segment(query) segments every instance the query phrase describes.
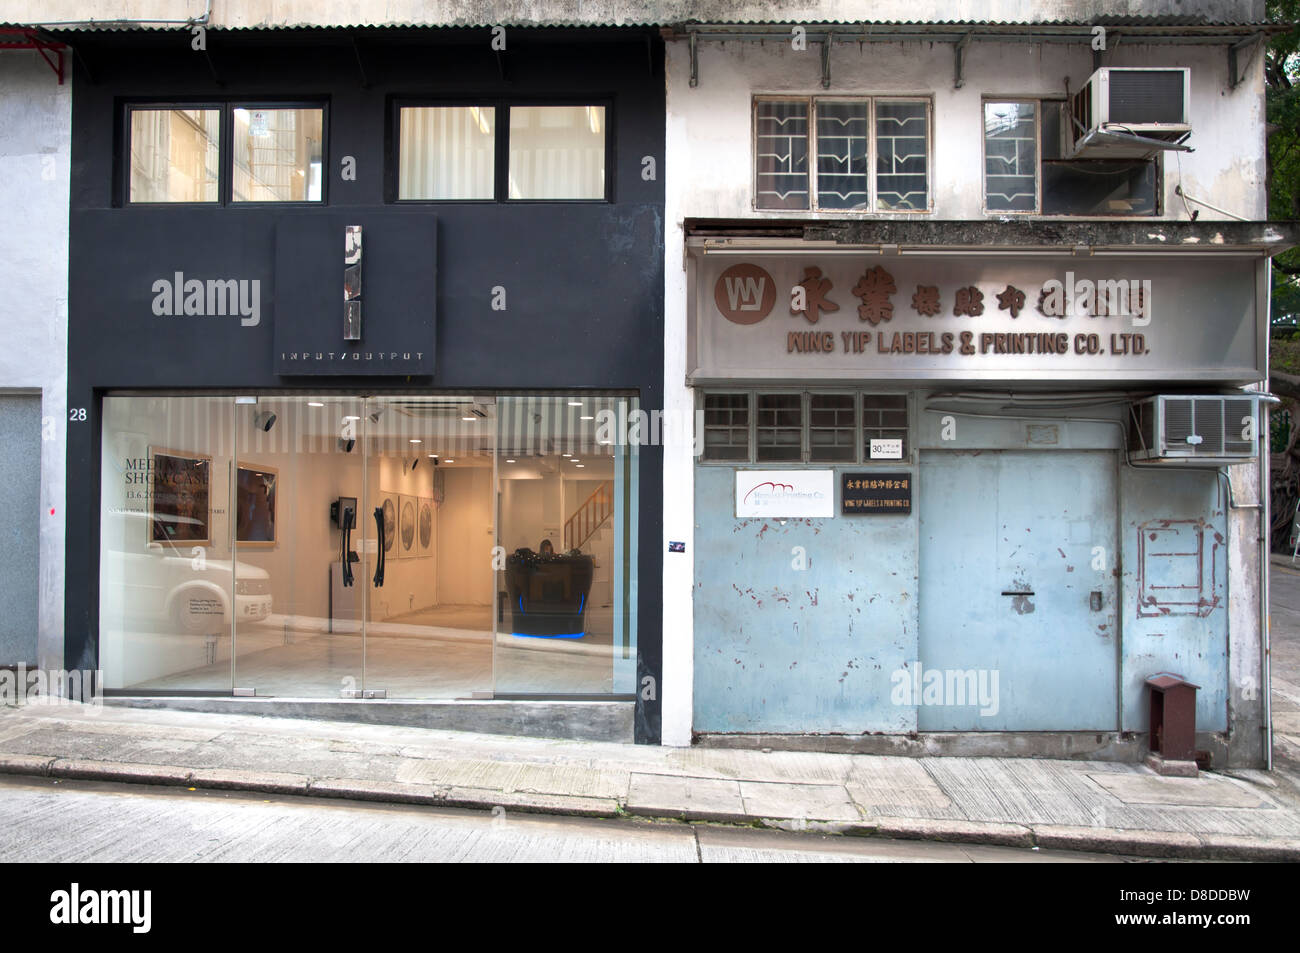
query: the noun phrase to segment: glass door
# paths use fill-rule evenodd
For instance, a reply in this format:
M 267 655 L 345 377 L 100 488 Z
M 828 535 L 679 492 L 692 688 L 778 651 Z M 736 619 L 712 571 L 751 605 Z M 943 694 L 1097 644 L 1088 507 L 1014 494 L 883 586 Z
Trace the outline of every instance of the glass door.
M 636 443 L 627 441 L 628 425 L 636 423 L 640 437 L 637 398 L 590 395 L 565 396 L 535 395 L 500 398 L 498 467 L 500 567 L 496 577 L 506 602 L 495 644 L 496 695 L 601 696 L 630 692 L 635 675 L 635 487 Z
M 234 459 L 224 501 L 234 553 L 234 693 L 312 698 L 359 697 L 363 689 L 367 562 L 360 549 L 364 534 L 366 479 L 363 399 L 333 396 L 234 398 Z
M 493 473 L 497 407 L 491 398 L 462 395 L 372 397 L 365 401 L 363 413 L 367 494 L 364 502 L 368 597 L 365 631 L 365 691 L 393 698 L 485 698 L 493 696 L 492 641 L 500 606 L 493 584 L 493 545 L 495 537 Z

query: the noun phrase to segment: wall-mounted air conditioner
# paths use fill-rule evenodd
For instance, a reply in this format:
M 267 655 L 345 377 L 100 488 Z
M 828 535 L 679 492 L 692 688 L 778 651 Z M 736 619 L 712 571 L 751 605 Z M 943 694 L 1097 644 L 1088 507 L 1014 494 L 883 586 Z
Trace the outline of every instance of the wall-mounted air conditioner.
M 1127 440 L 1129 459 L 1134 462 L 1144 461 L 1170 465 L 1216 466 L 1242 462 L 1257 457 L 1259 424 L 1257 410 L 1258 396 L 1185 395 L 1158 395 L 1131 405 Z
M 1098 69 L 1070 100 L 1069 132 L 1067 136 L 1069 158 L 1144 158 L 1169 149 L 1191 151 L 1184 143 L 1190 134 L 1190 70 L 1186 68 L 1111 68 Z

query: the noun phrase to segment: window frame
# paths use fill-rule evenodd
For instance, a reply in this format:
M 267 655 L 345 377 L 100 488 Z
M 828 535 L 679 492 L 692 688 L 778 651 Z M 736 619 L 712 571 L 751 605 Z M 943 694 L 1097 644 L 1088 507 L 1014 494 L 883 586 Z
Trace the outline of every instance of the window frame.
M 504 97 L 496 95 L 479 97 L 467 96 L 445 97 L 413 96 L 390 96 L 385 131 L 385 203 L 397 205 L 447 205 L 610 204 L 614 202 L 615 173 L 614 97 L 609 95 L 550 97 Z M 558 198 L 546 199 L 509 197 L 510 111 L 513 107 L 600 107 L 604 107 L 604 176 L 602 197 L 597 198 Z M 489 198 L 455 199 L 399 199 L 400 182 L 401 108 L 440 107 L 468 107 L 494 109 L 494 149 L 493 196 Z
M 751 98 L 750 174 L 751 184 L 750 206 L 753 211 L 766 214 L 776 213 L 844 215 L 922 215 L 933 214 L 935 198 L 934 179 L 935 146 L 934 141 L 934 97 L 930 94 L 910 94 L 887 93 L 858 95 L 774 94 L 754 93 Z M 803 209 L 770 208 L 759 205 L 758 164 L 759 104 L 771 102 L 802 102 L 808 106 L 808 207 Z M 867 104 L 868 137 L 867 157 L 868 197 L 865 209 L 821 208 L 818 165 L 818 106 L 819 102 L 832 103 Z M 924 207 L 915 209 L 892 209 L 878 208 L 877 166 L 878 155 L 877 102 L 910 103 L 923 103 L 925 108 L 926 142 L 926 197 Z
M 326 97 L 289 100 L 279 99 L 233 98 L 222 99 L 168 100 L 127 100 L 120 103 L 121 140 L 118 184 L 121 207 L 162 208 L 240 208 L 321 207 L 329 204 L 330 134 L 330 100 Z M 245 201 L 235 201 L 233 197 L 234 147 L 233 142 L 235 109 L 320 109 L 322 113 L 321 152 L 321 195 L 320 199 Z M 178 202 L 139 202 L 131 200 L 131 115 L 133 111 L 166 111 L 208 109 L 219 111 L 218 172 L 217 200 L 212 201 Z
M 785 469 L 831 469 L 862 466 L 886 468 L 915 465 L 915 405 L 912 392 L 905 390 L 847 385 L 810 388 L 797 386 L 731 386 L 721 385 L 697 388 L 696 409 L 707 415 L 706 400 L 711 395 L 746 395 L 748 420 L 748 452 L 744 457 L 728 460 L 710 458 L 703 434 L 700 439 L 701 453 L 695 460 L 697 465 L 715 467 Z M 759 395 L 801 395 L 800 460 L 762 460 L 758 458 L 757 432 L 758 428 L 757 412 Z M 811 442 L 811 401 L 814 396 L 852 396 L 853 403 L 854 459 L 840 461 L 814 460 Z M 863 399 L 868 396 L 903 397 L 906 423 L 903 428 L 906 454 L 901 458 L 892 460 L 872 459 L 868 456 L 863 424 Z
M 1094 219 L 1146 221 L 1163 218 L 1164 213 L 1164 152 L 1159 153 L 1147 161 L 1151 163 L 1155 180 L 1153 189 L 1154 197 L 1152 212 L 1144 214 L 1109 214 L 1099 213 L 1079 214 L 1043 213 L 1043 170 L 1045 162 L 1086 162 L 1095 160 L 1046 159 L 1044 153 L 1044 105 L 1063 109 L 1062 126 L 1070 121 L 1069 99 L 1050 95 L 1000 95 L 984 94 L 980 102 L 980 126 L 983 131 L 985 107 L 989 104 L 1033 103 L 1035 107 L 1035 139 L 1037 150 L 1035 169 L 1035 207 L 1033 211 L 992 210 L 988 207 L 987 174 L 987 137 L 981 131 L 981 213 L 989 217 L 1014 216 L 1031 216 L 1051 220 L 1081 220 Z M 1064 143 L 1057 143 L 1057 150 L 1064 156 Z
M 1043 123 L 1043 99 L 1036 97 L 1006 97 L 984 96 L 981 100 L 981 209 L 983 214 L 997 216 L 1031 216 L 1041 214 L 1042 203 Z M 1030 210 L 990 210 L 988 200 L 988 138 L 985 129 L 987 107 L 993 104 L 1033 104 L 1035 108 L 1034 115 L 1034 140 L 1035 144 L 1034 179 L 1034 208 Z

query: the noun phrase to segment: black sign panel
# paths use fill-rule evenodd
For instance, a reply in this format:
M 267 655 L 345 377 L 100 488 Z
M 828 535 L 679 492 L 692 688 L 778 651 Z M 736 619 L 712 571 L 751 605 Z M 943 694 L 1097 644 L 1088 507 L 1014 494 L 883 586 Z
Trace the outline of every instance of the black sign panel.
M 912 474 L 908 472 L 841 473 L 841 510 L 843 515 L 905 515 L 911 513 L 912 487 Z
M 284 216 L 276 225 L 276 288 L 274 340 L 276 374 L 284 375 L 432 375 L 435 366 L 436 222 L 433 216 L 369 210 L 331 210 Z M 352 257 L 359 257 L 360 288 L 348 289 L 354 300 L 345 303 L 346 227 L 361 226 L 360 242 Z M 346 323 L 347 305 L 359 305 Z M 359 340 L 349 339 L 359 325 Z

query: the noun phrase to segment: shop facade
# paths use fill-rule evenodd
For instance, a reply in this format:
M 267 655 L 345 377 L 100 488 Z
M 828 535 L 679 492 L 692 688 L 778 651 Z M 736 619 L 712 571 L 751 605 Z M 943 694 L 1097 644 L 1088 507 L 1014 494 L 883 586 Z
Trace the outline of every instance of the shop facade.
M 68 557 L 66 667 L 99 670 L 105 695 L 195 706 L 301 704 L 405 709 L 410 723 L 658 742 L 659 616 L 658 579 L 661 469 L 655 449 L 602 424 L 659 404 L 662 384 L 662 186 L 641 158 L 662 155 L 662 44 L 645 30 L 510 30 L 507 53 L 494 48 L 489 30 L 207 31 L 204 52 L 171 30 L 79 34 L 74 101 L 69 330 L 70 468 L 86 477 L 69 491 L 68 525 L 84 528 Z
M 775 41 L 783 25 L 686 26 L 668 47 L 669 161 L 696 169 L 695 179 L 668 195 L 667 290 L 666 406 L 692 407 L 703 416 L 695 445 L 665 447 L 666 535 L 687 541 L 686 553 L 665 556 L 665 742 L 889 753 L 1006 754 L 1139 760 L 1148 749 L 1148 678 L 1168 672 L 1197 685 L 1197 745 L 1219 764 L 1259 766 L 1268 762 L 1266 545 L 1268 257 L 1294 242 L 1293 228 L 1263 224 L 1263 196 L 1246 176 L 1239 192 L 1213 189 L 1242 164 L 1263 167 L 1259 76 L 1225 90 L 1218 47 L 1132 34 L 1103 58 L 1066 27 L 1025 19 L 1026 42 L 977 23 L 957 51 L 940 25 L 879 23 L 868 41 L 860 24 L 809 28 L 807 50 Z M 1071 91 L 1108 68 L 1164 71 L 1187 90 L 1191 150 L 1136 149 L 1122 161 L 1071 150 Z M 1193 217 L 1179 195 L 1224 199 Z

